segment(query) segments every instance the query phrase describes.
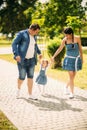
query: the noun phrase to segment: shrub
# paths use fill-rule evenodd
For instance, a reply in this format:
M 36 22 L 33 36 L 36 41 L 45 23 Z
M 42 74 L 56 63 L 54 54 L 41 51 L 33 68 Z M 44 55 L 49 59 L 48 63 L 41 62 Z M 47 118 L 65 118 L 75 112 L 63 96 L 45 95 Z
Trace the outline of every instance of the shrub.
M 54 56 L 53 55 L 59 47 L 61 42 L 61 39 L 55 38 L 52 40 L 50 40 L 50 43 L 47 47 L 47 52 L 49 56 L 50 57 Z M 55 58 L 54 63 L 52 67 L 53 68 L 57 68 L 62 66 L 62 58 L 64 58 L 65 52 L 65 48 L 63 48 L 63 49 Z
M 82 46 L 87 46 L 87 37 L 83 37 L 81 38 Z

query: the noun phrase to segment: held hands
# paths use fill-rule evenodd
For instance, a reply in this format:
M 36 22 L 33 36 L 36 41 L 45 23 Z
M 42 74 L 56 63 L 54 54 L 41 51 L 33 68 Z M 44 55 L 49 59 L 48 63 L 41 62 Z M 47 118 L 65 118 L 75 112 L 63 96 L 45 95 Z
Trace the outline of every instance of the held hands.
M 41 53 L 39 56 L 39 60 L 41 60 L 43 56 L 42 55 Z
M 53 56 L 50 60 L 51 63 L 54 62 L 54 58 Z
M 40 62 L 41 64 L 41 60 L 43 56 L 42 55 L 41 53 L 38 57 L 39 64 Z

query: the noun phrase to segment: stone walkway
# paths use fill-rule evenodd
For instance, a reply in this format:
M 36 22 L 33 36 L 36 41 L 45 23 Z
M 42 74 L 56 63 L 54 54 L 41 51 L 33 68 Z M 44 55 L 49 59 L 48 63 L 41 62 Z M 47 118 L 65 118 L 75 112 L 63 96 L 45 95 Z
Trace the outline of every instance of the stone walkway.
M 39 96 L 39 100 L 36 101 L 27 99 L 28 95 L 26 83 L 26 79 L 24 82 L 21 91 L 21 95 L 20 99 L 16 99 L 17 77 L 17 69 L 16 65 L 13 64 L 5 61 L 4 60 L 0 60 L 0 108 L 5 114 L 8 118 L 18 129 L 19 130 L 87 130 L 87 91 L 80 89 L 75 87 L 75 98 L 70 100 L 66 94 L 65 96 L 63 92 L 65 84 L 60 82 L 57 80 L 52 79 L 48 77 L 48 81 L 46 89 L 46 93 L 48 93 L 44 96 Z M 38 94 L 38 90 L 36 86 L 34 86 L 33 91 L 37 96 Z M 34 80 L 34 82 L 37 75 L 35 72 Z

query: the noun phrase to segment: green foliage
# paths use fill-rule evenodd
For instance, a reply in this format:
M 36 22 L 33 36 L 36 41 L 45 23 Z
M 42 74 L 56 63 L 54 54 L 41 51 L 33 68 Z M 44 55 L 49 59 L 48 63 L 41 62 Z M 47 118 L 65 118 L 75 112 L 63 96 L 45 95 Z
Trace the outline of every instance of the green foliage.
M 46 4 L 45 11 L 46 13 L 44 14 L 45 20 L 44 22 L 47 27 L 47 30 L 46 30 L 49 35 L 51 39 L 63 30 L 64 26 L 66 26 L 66 22 L 67 16 L 79 16 L 79 17 L 82 21 L 84 18 L 85 13 L 85 9 L 83 8 L 81 4 L 82 0 L 61 0 L 63 1 L 57 0 L 50 0 L 49 3 Z
M 8 35 L 10 32 L 14 37 L 14 34 L 20 30 L 30 27 L 28 26 L 33 22 L 37 22 L 40 24 L 41 28 L 40 35 L 44 35 L 50 37 L 52 40 L 53 38 L 53 37 L 57 36 L 61 33 L 63 29 L 67 24 L 66 22 L 67 16 L 78 16 L 81 21 L 81 24 L 85 22 L 87 27 L 86 17 L 85 19 L 85 10 L 87 9 L 86 7 L 82 7 L 82 4 L 81 4 L 83 0 L 50 0 L 47 2 L 43 4 L 39 2 L 39 0 L 4 0 L 0 0 L 0 6 L 1 4 L 0 13 L 0 32 L 1 32 Z M 77 23 L 72 23 L 74 27 Z
M 87 46 L 87 37 L 83 37 L 81 38 L 82 46 Z
M 50 57 L 54 56 L 53 55 L 59 47 L 61 42 L 61 39 L 55 38 L 52 40 L 50 40 L 50 43 L 47 47 L 47 52 L 49 56 Z M 58 54 L 59 55 L 55 57 L 55 60 L 53 65 L 52 68 L 57 68 L 62 66 L 62 59 L 64 56 L 65 52 L 65 48 Z
M 3 3 L 3 0 L 0 0 L 0 7 Z
M 74 16 L 67 16 L 67 20 L 66 21 L 67 25 L 72 27 L 73 28 L 81 28 L 82 23 L 80 19 L 78 18 L 80 17 Z
M 28 27 L 31 23 L 31 15 L 32 13 L 30 9 L 28 13 L 29 14 L 28 17 L 26 16 L 25 11 L 26 10 L 30 7 L 33 11 L 35 8 L 35 4 L 36 0 L 31 1 L 27 0 L 20 0 L 22 1 L 18 0 L 19 1 L 15 0 L 5 0 L 5 3 L 4 0 L 3 0 L 2 7 L 0 10 L 0 27 L 1 25 L 0 30 L 0 32 L 4 33 L 2 34 L 7 34 L 7 36 L 10 32 L 11 33 L 13 38 L 14 34 L 20 30 L 27 28 L 28 28 Z
M 71 26 L 73 28 L 74 32 L 79 34 L 80 35 L 81 35 L 81 31 L 85 25 L 85 21 L 83 21 L 83 20 L 78 17 L 80 16 L 67 16 L 66 22 L 67 26 Z

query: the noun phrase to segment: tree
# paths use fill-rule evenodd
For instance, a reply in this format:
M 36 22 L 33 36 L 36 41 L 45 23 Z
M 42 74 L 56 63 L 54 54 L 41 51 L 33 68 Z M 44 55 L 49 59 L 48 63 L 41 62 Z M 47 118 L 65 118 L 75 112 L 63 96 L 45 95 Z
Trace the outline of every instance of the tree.
M 27 28 L 30 24 L 31 22 L 31 16 L 32 15 L 31 11 L 29 17 L 26 17 L 26 14 L 24 12 L 26 9 L 31 8 L 34 10 L 35 8 L 35 4 L 36 0 L 31 1 L 27 0 L 1 0 L 0 3 L 1 7 L 0 8 L 0 31 L 3 33 L 7 34 L 11 33 L 13 37 L 15 33 L 21 29 Z
M 49 36 L 50 34 L 50 38 L 53 38 L 56 34 L 57 36 L 59 32 L 60 33 L 64 27 L 65 25 L 66 27 L 66 22 L 67 16 L 77 16 L 81 19 L 83 19 L 85 14 L 85 7 L 81 7 L 83 6 L 81 4 L 82 0 L 61 0 L 63 1 L 57 0 L 50 0 L 48 4 L 47 2 L 45 6 L 45 11 L 46 13 L 44 15 L 45 19 L 44 24 L 45 24 L 47 28 L 45 28 L 48 34 Z
M 85 21 L 82 21 L 83 20 L 76 16 L 67 16 L 66 22 L 68 26 L 71 26 L 73 28 L 74 32 L 79 33 L 80 37 L 81 35 L 81 31 L 85 25 Z M 85 20 L 85 16 L 84 19 Z

